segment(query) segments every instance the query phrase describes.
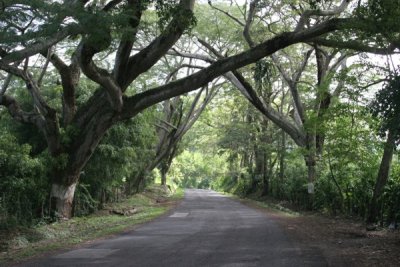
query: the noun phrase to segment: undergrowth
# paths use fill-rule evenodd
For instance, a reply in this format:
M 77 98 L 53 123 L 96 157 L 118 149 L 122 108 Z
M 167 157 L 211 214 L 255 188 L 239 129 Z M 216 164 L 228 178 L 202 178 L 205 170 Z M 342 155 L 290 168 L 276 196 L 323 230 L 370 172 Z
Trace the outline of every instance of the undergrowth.
M 9 263 L 18 260 L 23 260 L 43 253 L 47 253 L 58 249 L 62 249 L 91 240 L 133 229 L 134 226 L 147 222 L 165 213 L 172 207 L 175 202 L 183 197 L 183 190 L 179 189 L 172 193 L 166 188 L 158 186 L 151 186 L 142 193 L 140 193 L 116 203 L 112 203 L 108 205 L 103 209 L 91 215 L 82 217 L 76 217 L 66 221 L 61 221 L 49 224 L 40 224 L 30 228 L 18 227 L 11 229 L 0 229 L 0 264 Z M 134 208 L 137 212 L 129 216 L 123 216 L 111 213 L 114 210 L 129 210 Z

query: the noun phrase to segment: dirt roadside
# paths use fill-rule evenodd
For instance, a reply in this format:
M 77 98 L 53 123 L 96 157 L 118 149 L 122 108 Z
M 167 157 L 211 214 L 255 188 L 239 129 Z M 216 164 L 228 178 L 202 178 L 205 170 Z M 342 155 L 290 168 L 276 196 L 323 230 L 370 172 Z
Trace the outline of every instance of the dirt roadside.
M 387 230 L 375 231 L 366 231 L 364 223 L 353 220 L 337 217 L 328 217 L 320 214 L 302 213 L 291 214 L 260 205 L 258 202 L 251 200 L 241 200 L 242 203 L 253 207 L 267 214 L 269 218 L 277 222 L 286 233 L 289 238 L 298 246 L 304 248 L 311 247 L 316 248 L 323 254 L 327 261 L 329 266 L 358 266 L 362 267 L 383 266 L 388 267 L 400 266 L 400 230 L 392 231 Z

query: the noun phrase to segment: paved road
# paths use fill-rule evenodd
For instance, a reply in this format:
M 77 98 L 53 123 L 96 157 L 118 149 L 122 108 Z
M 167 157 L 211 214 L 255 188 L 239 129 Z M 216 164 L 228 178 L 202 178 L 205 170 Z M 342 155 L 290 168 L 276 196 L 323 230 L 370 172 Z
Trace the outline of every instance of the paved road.
M 285 266 L 327 266 L 325 260 L 318 252 L 311 249 L 300 248 L 291 243 L 279 227 L 264 214 L 210 190 L 187 190 L 183 202 L 169 215 L 142 226 L 131 232 L 109 239 L 96 242 L 84 247 L 53 256 L 36 262 L 23 265 L 24 266 L 138 266 L 142 267 L 151 266 L 159 267 L 166 266 L 214 266 L 218 267 Z

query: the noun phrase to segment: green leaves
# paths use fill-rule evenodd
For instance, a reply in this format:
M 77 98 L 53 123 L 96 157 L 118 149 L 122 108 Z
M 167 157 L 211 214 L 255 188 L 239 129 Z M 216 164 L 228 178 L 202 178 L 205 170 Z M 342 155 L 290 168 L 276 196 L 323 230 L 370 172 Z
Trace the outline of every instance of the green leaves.
M 47 168 L 43 157 L 31 157 L 31 147 L 27 144 L 19 144 L 15 136 L 11 134 L 0 131 L 0 212 L 4 215 L 10 214 L 7 216 L 0 216 L 0 227 L 8 227 L 10 223 L 29 224 L 37 217 L 32 212 L 39 207 L 46 198 L 48 193 L 46 172 Z
M 168 30 L 174 31 L 179 28 L 180 29 L 184 29 L 185 31 L 189 31 L 196 25 L 197 21 L 192 11 L 183 8 L 179 5 L 179 1 L 175 0 L 169 0 L 165 1 L 157 0 L 156 3 L 156 8 L 157 14 L 160 18 L 158 24 L 161 30 L 165 30 L 167 25 L 174 19 L 173 27 Z
M 374 38 L 378 44 L 383 44 L 388 41 L 398 40 L 400 37 L 400 31 L 398 25 L 400 14 L 400 0 L 369 0 L 364 5 L 360 5 L 356 10 L 355 13 L 366 25 L 366 29 L 365 36 Z
M 376 95 L 375 99 L 371 103 L 369 107 L 372 114 L 376 117 L 380 119 L 381 123 L 380 132 L 381 136 L 385 136 L 387 130 L 391 130 L 395 132 L 399 132 L 400 122 L 400 76 L 396 74 L 388 77 L 389 81 L 385 85 Z M 399 134 L 397 134 L 397 139 L 399 138 Z

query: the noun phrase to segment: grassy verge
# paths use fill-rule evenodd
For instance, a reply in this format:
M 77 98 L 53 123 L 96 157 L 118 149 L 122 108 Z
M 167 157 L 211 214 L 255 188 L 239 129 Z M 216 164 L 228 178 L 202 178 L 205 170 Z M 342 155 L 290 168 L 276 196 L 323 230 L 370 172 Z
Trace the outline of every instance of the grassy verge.
M 138 225 L 154 219 L 164 214 L 173 207 L 183 197 L 184 191 L 179 189 L 172 195 L 168 194 L 164 188 L 157 186 L 151 186 L 144 192 L 133 196 L 117 203 L 111 203 L 103 210 L 89 216 L 74 218 L 70 220 L 23 229 L 22 228 L 9 230 L 0 235 L 4 240 L 8 240 L 0 253 L 0 264 L 5 264 L 30 258 L 45 253 L 74 246 L 88 241 L 133 229 Z M 118 211 L 131 210 L 135 208 L 135 213 L 128 216 L 113 214 L 113 211 Z
M 243 203 L 261 208 L 272 210 L 276 212 L 284 213 L 285 215 L 292 216 L 298 216 L 301 214 L 285 207 L 278 203 L 269 202 L 264 200 L 258 200 L 246 198 L 244 199 L 240 199 Z
M 270 199 L 266 199 L 253 197 L 241 197 L 230 193 L 222 192 L 221 193 L 230 197 L 246 205 L 256 208 L 266 209 L 270 211 L 280 213 L 289 216 L 299 216 L 300 214 L 301 213 L 292 210 L 281 205 L 278 201 L 274 201 Z

